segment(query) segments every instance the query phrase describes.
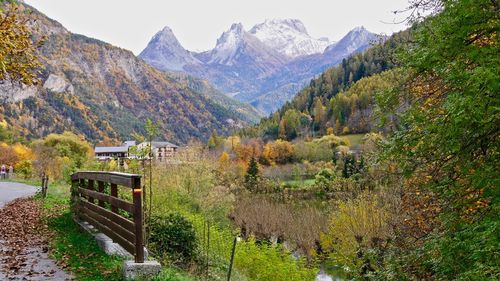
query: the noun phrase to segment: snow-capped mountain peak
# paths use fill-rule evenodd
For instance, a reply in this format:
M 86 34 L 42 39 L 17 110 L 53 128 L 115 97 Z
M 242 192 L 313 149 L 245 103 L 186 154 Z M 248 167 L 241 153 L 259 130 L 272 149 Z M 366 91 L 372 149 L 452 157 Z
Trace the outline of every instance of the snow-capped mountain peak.
M 249 32 L 255 36 L 266 45 L 282 54 L 292 58 L 318 53 L 322 53 L 330 43 L 328 39 L 315 39 L 309 35 L 304 25 L 300 20 L 294 19 L 274 19 L 270 20 L 267 20 L 262 23 L 255 25 Z
M 171 28 L 167 26 L 166 25 L 163 29 L 156 33 L 152 40 L 155 40 L 163 43 L 170 44 L 175 44 L 180 46 L 180 44 L 174 34 Z
M 215 48 L 231 48 L 237 45 L 241 39 L 244 31 L 243 26 L 241 23 L 235 23 L 231 25 L 230 29 L 222 34 L 218 39 Z
M 308 33 L 305 26 L 300 20 L 296 19 L 266 19 L 264 23 L 263 24 L 274 26 L 279 25 L 285 25 L 301 33 L 308 34 Z
M 368 48 L 372 42 L 378 41 L 378 35 L 371 33 L 361 26 L 353 29 L 335 44 L 327 38 L 315 38 L 310 35 L 302 22 L 295 19 L 270 19 L 256 25 L 249 30 L 245 30 L 244 26 L 240 23 L 233 24 L 219 36 L 213 49 L 202 52 L 190 52 L 184 49 L 168 27 L 157 33 L 140 56 L 148 63 L 162 70 L 180 70 L 195 76 L 206 79 L 215 84 L 219 89 L 241 101 L 249 103 L 268 115 L 276 110 L 291 98 L 293 94 L 312 78 L 352 54 Z
M 365 27 L 363 26 L 358 26 L 354 28 L 350 31 L 353 32 L 360 32 L 367 31 Z
M 218 39 L 215 47 L 211 53 L 211 57 L 208 63 L 214 63 L 231 65 L 232 59 L 235 55 L 239 45 L 243 38 L 245 31 L 241 23 L 235 23 L 231 25 L 230 29 L 222 34 Z
M 139 57 L 147 61 L 154 66 L 161 69 L 182 70 L 185 65 L 190 64 L 197 64 L 202 63 L 194 57 L 192 53 L 184 49 L 172 31 L 167 25 L 163 29 L 156 33 L 148 44 L 148 46 L 140 53 Z

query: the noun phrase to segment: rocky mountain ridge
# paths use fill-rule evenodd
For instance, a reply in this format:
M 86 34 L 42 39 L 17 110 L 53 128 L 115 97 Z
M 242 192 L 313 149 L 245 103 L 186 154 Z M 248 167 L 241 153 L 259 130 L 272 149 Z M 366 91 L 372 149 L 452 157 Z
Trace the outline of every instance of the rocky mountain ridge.
M 28 18 L 28 23 L 32 28 L 34 41 L 43 38 L 44 43 L 39 50 L 38 55 L 43 66 L 39 75 L 40 85 L 29 87 L 5 82 L 0 85 L 0 98 L 2 102 L 0 109 L 0 120 L 6 121 L 9 126 L 18 130 L 23 138 L 42 137 L 50 133 L 58 133 L 69 130 L 82 135 L 95 143 L 106 139 L 129 139 L 133 133 L 145 134 L 144 123 L 149 118 L 161 125 L 161 138 L 180 144 L 186 143 L 191 139 L 205 140 L 215 130 L 221 133 L 256 121 L 258 115 L 253 108 L 234 101 L 209 86 L 207 82 L 193 77 L 182 77 L 157 70 L 136 57 L 133 53 L 101 41 L 67 31 L 62 25 L 27 5 L 22 5 L 18 12 Z M 171 42 L 171 38 L 162 37 L 168 29 L 154 39 L 163 42 Z M 196 59 L 190 59 L 189 54 L 184 53 L 187 63 L 194 63 Z M 178 47 L 175 42 L 168 47 Z
M 252 105 L 266 115 L 276 110 L 289 100 L 314 77 L 353 53 L 362 51 L 372 44 L 384 39 L 362 27 L 358 27 L 352 30 L 337 42 L 330 42 L 327 38 L 315 39 L 309 35 L 304 25 L 300 20 L 290 19 L 281 20 L 273 19 L 253 26 L 250 30 L 246 31 L 241 23 L 235 23 L 219 37 L 215 46 L 212 50 L 200 53 L 191 52 L 181 47 L 170 28 L 165 28 L 162 37 L 170 39 L 165 42 L 155 39 L 158 34 L 151 40 L 139 57 L 156 68 L 169 71 L 179 71 L 208 80 L 216 86 L 220 91 L 241 101 Z

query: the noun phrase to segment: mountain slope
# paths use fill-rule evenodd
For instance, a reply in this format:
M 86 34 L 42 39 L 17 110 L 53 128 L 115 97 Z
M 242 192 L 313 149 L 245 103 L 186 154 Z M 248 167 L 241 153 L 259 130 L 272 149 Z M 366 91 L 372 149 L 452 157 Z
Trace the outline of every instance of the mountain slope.
M 5 84 L 0 92 L 5 101 L 0 111 L 0 115 L 12 126 L 21 130 L 26 137 L 40 137 L 49 133 L 70 130 L 84 135 L 90 139 L 96 141 L 108 138 L 129 138 L 132 132 L 144 133 L 143 123 L 149 117 L 161 125 L 161 138 L 166 138 L 177 143 L 185 143 L 192 138 L 207 138 L 212 131 L 227 132 L 233 126 L 242 126 L 250 120 L 243 120 L 241 113 L 233 112 L 203 93 L 175 77 L 155 69 L 134 56 L 131 52 L 91 38 L 70 33 L 61 25 L 28 6 L 23 7 L 34 12 L 29 14 L 30 24 L 36 27 L 35 38 L 45 37 L 45 43 L 40 50 L 40 57 L 44 67 L 40 75 L 41 85 L 37 87 L 26 88 Z
M 145 61 L 162 70 L 171 70 L 184 72 L 208 80 L 223 92 L 243 102 L 251 104 L 265 114 L 270 114 L 292 98 L 294 94 L 312 78 L 340 61 L 352 53 L 361 51 L 368 47 L 372 41 L 376 41 L 377 36 L 363 28 L 357 28 L 350 32 L 337 43 L 332 44 L 326 39 L 313 39 L 307 32 L 301 21 L 290 20 L 270 20 L 255 26 L 246 32 L 241 24 L 233 24 L 230 29 L 221 35 L 214 49 L 201 53 L 192 53 L 184 49 L 177 49 L 180 45 L 175 37 L 169 37 L 169 42 L 164 42 L 162 47 L 156 47 L 157 40 L 153 39 L 140 56 Z M 192 63 L 178 64 L 179 61 L 186 61 L 185 56 L 188 53 L 202 63 Z M 163 58 L 164 62 L 157 62 L 155 58 Z M 181 69 L 168 65 L 183 65 Z M 171 57 L 171 54 L 179 54 L 179 57 Z
M 286 104 L 268 118 L 263 118 L 257 126 L 242 131 L 252 135 L 257 134 L 266 139 L 274 139 L 285 136 L 290 139 L 297 137 L 306 137 L 313 132 L 316 137 L 326 133 L 330 128 L 337 134 L 348 132 L 353 133 L 365 133 L 375 128 L 375 119 L 372 114 L 374 101 L 376 94 L 396 85 L 405 74 L 393 69 L 397 67 L 394 53 L 398 47 L 407 42 L 410 35 L 410 29 L 392 35 L 382 44 L 375 45 L 363 52 L 352 55 L 345 59 L 342 59 L 339 65 L 328 69 L 316 78 L 311 80 L 308 85 L 298 92 L 291 101 Z M 286 116 L 300 116 L 300 122 L 296 121 L 297 127 L 285 129 L 290 131 L 283 132 L 281 123 L 291 124 Z M 352 41 L 348 40 L 336 44 L 343 44 L 350 45 Z
M 181 84 L 184 84 L 194 91 L 201 94 L 208 99 L 228 110 L 238 119 L 254 124 L 259 122 L 261 114 L 253 107 L 251 105 L 242 103 L 222 93 L 218 90 L 206 80 L 182 73 L 176 72 L 172 72 L 168 74 Z
M 360 52 L 368 48 L 372 45 L 382 42 L 385 38 L 372 33 L 367 30 L 363 27 L 358 27 L 351 31 L 339 41 L 329 46 L 323 53 L 300 57 L 290 62 L 283 67 L 282 70 L 268 77 L 262 86 L 260 95 L 252 98 L 251 104 L 256 108 L 264 112 L 276 112 L 284 103 L 276 103 L 275 100 L 290 101 L 310 80 L 310 79 L 323 72 L 330 67 L 340 63 L 345 58 L 352 54 Z M 278 88 L 274 85 L 280 85 Z

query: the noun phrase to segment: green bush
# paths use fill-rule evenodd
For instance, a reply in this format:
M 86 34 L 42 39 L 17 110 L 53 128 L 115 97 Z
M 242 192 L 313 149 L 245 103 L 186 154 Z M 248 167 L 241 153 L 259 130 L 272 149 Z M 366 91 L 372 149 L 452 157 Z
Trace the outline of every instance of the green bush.
M 156 216 L 152 217 L 150 241 L 149 239 L 151 249 L 163 260 L 177 265 L 184 266 L 194 259 L 196 254 L 196 237 L 195 230 L 191 222 L 178 213 L 171 213 L 165 216 Z
M 335 174 L 333 170 L 326 168 L 320 171 L 315 177 L 315 185 L 319 188 L 324 191 L 330 191 L 332 185 L 332 181 L 335 177 Z
M 318 271 L 317 267 L 311 266 L 310 268 L 305 265 L 305 261 L 301 259 L 295 260 L 290 253 L 279 247 L 275 247 L 264 243 L 259 245 L 252 237 L 247 241 L 238 243 L 236 251 L 235 262 L 235 267 L 248 277 L 249 280 L 267 281 L 268 280 L 282 281 L 293 280 L 299 281 L 306 280 L 314 280 Z
M 33 169 L 32 164 L 30 160 L 22 160 L 15 165 L 15 173 L 20 175 L 25 179 L 31 178 L 32 177 Z
M 303 161 L 305 160 L 313 162 L 324 161 L 330 161 L 333 156 L 333 151 L 331 143 L 314 141 L 310 142 L 298 141 L 294 146 L 294 158 L 298 161 Z

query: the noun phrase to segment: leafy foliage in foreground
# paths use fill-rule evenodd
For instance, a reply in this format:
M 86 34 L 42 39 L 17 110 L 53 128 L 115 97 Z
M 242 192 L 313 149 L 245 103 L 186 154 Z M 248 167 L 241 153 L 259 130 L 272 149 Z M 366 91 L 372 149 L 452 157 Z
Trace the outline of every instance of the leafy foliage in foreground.
M 182 272 L 172 268 L 163 268 L 159 275 L 152 278 L 151 281 L 195 281 L 196 279 Z
M 294 261 L 294 259 L 288 251 L 284 251 L 279 247 L 263 244 L 258 245 L 255 240 L 250 239 L 238 247 L 238 254 L 235 260 L 235 266 L 241 270 L 251 280 L 314 280 L 317 272 L 315 268 L 310 269 L 306 268 L 303 260 Z M 271 270 L 270 265 L 273 265 Z
M 209 260 L 209 276 L 217 279 L 226 278 L 234 237 L 239 231 L 233 228 L 229 216 L 234 206 L 240 203 L 235 201 L 235 180 L 230 178 L 232 164 L 219 169 L 217 161 L 213 161 L 199 145 L 191 144 L 189 148 L 176 156 L 179 161 L 189 159 L 190 165 L 156 166 L 153 171 L 153 185 L 154 189 L 153 208 L 153 213 L 160 216 L 174 212 L 178 212 L 191 222 L 194 227 L 197 238 L 197 248 L 199 253 L 198 264 L 194 264 L 191 272 L 205 276 L 206 269 L 204 261 Z M 279 246 L 273 246 L 250 239 L 237 242 L 233 271 L 233 280 L 289 280 L 313 280 L 318 270 L 314 265 L 306 265 L 304 259 L 295 260 L 288 251 Z M 210 246 L 207 248 L 207 236 L 210 232 Z M 243 184 L 244 170 L 239 184 Z M 209 223 L 210 231 L 206 230 Z M 200 267 L 204 271 L 200 274 Z
M 407 248 L 395 250 L 393 258 L 384 278 L 399 279 L 404 278 L 436 278 L 446 280 L 492 280 L 500 278 L 500 259 L 498 249 L 500 243 L 498 218 L 500 214 L 499 173 L 499 155 L 500 109 L 499 85 L 500 63 L 498 33 L 500 18 L 499 7 L 496 1 L 479 0 L 475 1 L 463 0 L 457 1 L 445 0 L 428 2 L 439 9 L 438 13 L 422 23 L 415 34 L 415 44 L 403 53 L 404 65 L 411 75 L 407 85 L 409 95 L 404 95 L 396 91 L 387 96 L 397 106 L 403 102 L 411 106 L 400 115 L 401 125 L 384 147 L 384 158 L 396 162 L 407 179 L 406 189 L 426 192 L 439 202 L 437 210 L 439 217 L 434 226 L 428 229 L 417 228 L 421 234 L 420 238 L 413 240 L 408 228 L 398 237 L 407 242 Z

